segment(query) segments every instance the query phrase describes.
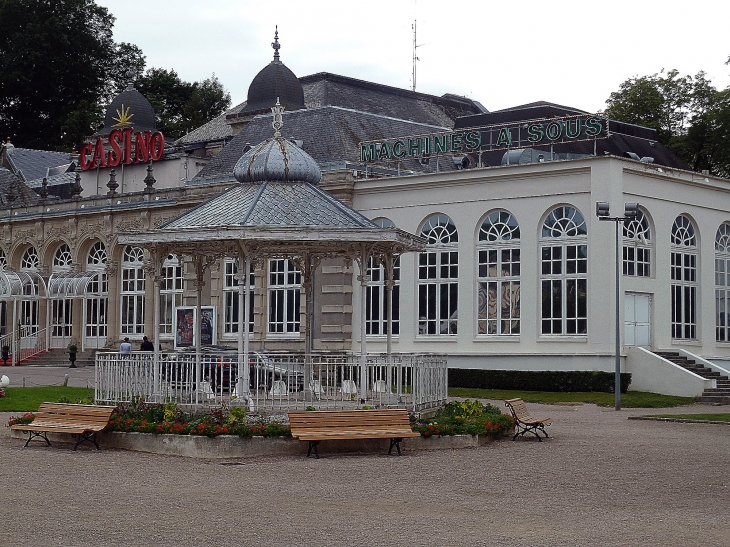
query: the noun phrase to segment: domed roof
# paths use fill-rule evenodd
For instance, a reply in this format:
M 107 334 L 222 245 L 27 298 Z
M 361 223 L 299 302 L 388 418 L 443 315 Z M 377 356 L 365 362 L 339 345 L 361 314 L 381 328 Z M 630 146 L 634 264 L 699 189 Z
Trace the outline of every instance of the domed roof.
M 108 108 L 105 115 L 104 122 L 104 127 L 99 133 L 105 135 L 115 129 L 129 127 L 133 127 L 137 131 L 156 131 L 156 122 L 154 109 L 147 99 L 138 91 L 134 87 L 131 81 L 126 89 L 116 96 Z
M 234 169 L 234 176 L 241 183 L 266 181 L 273 182 L 307 182 L 315 185 L 320 181 L 322 176 L 320 168 L 314 159 L 306 152 L 289 140 L 279 137 L 275 137 L 267 140 L 246 152 L 237 162 Z
M 277 100 L 276 105 L 271 109 L 274 115 L 274 137 L 266 140 L 245 152 L 235 165 L 233 173 L 236 179 L 241 183 L 260 182 L 307 182 L 315 185 L 321 180 L 322 174 L 317 162 L 306 152 L 290 140 L 281 137 L 281 129 L 283 125 L 282 115 L 285 108 Z
M 268 109 L 274 106 L 278 100 L 288 110 L 299 110 L 305 108 L 303 88 L 295 74 L 280 61 L 279 56 L 278 27 L 272 45 L 275 51 L 273 61 L 259 72 L 251 83 L 248 92 L 247 103 L 242 113 L 251 112 Z

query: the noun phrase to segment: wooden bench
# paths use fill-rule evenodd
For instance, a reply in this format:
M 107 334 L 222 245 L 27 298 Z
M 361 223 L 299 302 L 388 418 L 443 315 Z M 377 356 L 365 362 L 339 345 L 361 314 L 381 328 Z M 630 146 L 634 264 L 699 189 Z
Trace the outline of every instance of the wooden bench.
M 515 428 L 516 432 L 513 438 L 513 442 L 519 435 L 523 435 L 528 432 L 533 433 L 541 443 L 542 439 L 539 434 L 541 430 L 547 439 L 548 437 L 545 427 L 552 423 L 552 418 L 544 418 L 536 419 L 530 415 L 523 400 L 519 398 L 506 400 L 505 404 L 510 410 L 515 423 Z
M 421 435 L 411 429 L 409 416 L 407 409 L 360 410 L 308 411 L 288 412 L 292 437 L 309 442 L 307 457 L 313 452 L 318 459 L 318 445 L 320 441 L 327 440 L 384 438 L 390 438 L 389 455 L 395 445 L 399 456 L 401 455 L 400 442 L 406 437 L 417 437 Z
M 51 445 L 46 433 L 65 433 L 81 437 L 74 447 L 74 451 L 84 440 L 93 443 L 98 451 L 100 448 L 96 440 L 96 433 L 103 430 L 107 425 L 115 407 L 75 404 L 51 403 L 41 403 L 33 421 L 29 424 L 15 424 L 10 428 L 28 433 L 29 437 L 24 446 L 28 446 L 29 442 L 36 437 L 40 437 L 45 440 L 48 446 Z

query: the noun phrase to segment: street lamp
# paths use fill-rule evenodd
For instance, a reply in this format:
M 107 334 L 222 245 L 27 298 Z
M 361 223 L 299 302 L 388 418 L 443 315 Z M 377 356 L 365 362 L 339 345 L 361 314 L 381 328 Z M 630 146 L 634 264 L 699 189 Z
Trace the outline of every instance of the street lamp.
M 620 293 L 619 289 L 620 275 L 620 266 L 621 256 L 619 253 L 619 224 L 632 221 L 636 219 L 638 212 L 638 203 L 625 203 L 625 209 L 624 216 L 620 217 L 611 217 L 609 203 L 605 202 L 596 202 L 596 215 L 600 221 L 613 221 L 615 224 L 615 410 L 619 411 L 621 407 L 620 390 L 621 386 L 620 375 L 620 357 L 621 343 L 619 317 L 620 319 Z

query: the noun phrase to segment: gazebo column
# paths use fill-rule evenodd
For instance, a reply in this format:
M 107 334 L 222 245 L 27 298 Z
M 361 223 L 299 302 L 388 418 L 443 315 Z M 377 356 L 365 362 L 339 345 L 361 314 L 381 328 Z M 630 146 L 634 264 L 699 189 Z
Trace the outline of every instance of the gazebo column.
M 361 341 L 360 346 L 360 398 L 362 401 L 366 400 L 367 390 L 367 357 L 366 338 L 367 334 L 366 323 L 366 318 L 367 284 L 370 278 L 367 274 L 367 269 L 369 254 L 363 247 L 359 260 L 360 274 L 356 279 L 360 281 L 361 293 L 361 310 L 360 337 Z
M 238 347 L 238 380 L 236 388 L 236 393 L 238 397 L 242 397 L 246 401 L 250 401 L 250 369 L 249 365 L 250 341 L 250 335 L 248 326 L 250 321 L 249 311 L 250 305 L 250 297 L 249 274 L 251 266 L 251 260 L 242 249 L 239 254 L 238 267 L 238 272 L 235 277 L 238 282 L 239 310 Z
M 394 272 L 394 257 L 392 253 L 385 254 L 385 279 L 384 283 L 386 292 L 386 309 L 387 317 L 386 330 L 386 354 L 387 374 L 388 390 L 390 390 L 392 385 L 392 372 L 393 368 L 392 353 L 392 324 L 393 326 L 392 315 L 393 310 L 392 303 L 392 294 L 395 283 L 393 272 Z M 397 392 L 400 397 L 401 390 L 400 364 L 399 363 L 397 378 Z
M 153 393 L 158 396 L 160 392 L 161 369 L 160 364 L 160 292 L 162 277 L 160 274 L 159 261 L 155 259 L 154 264 L 156 267 L 156 273 L 152 278 L 154 287 L 153 320 L 153 342 L 154 346 L 153 355 Z
M 199 395 L 201 391 L 202 379 L 201 340 L 200 331 L 200 327 L 202 319 L 202 290 L 205 284 L 203 276 L 204 272 L 203 258 L 196 256 L 193 258 L 196 270 L 195 288 L 196 292 L 196 319 L 193 326 L 194 329 L 193 334 L 195 342 L 196 360 L 196 384 L 197 388 L 195 392 L 195 402 L 199 404 Z

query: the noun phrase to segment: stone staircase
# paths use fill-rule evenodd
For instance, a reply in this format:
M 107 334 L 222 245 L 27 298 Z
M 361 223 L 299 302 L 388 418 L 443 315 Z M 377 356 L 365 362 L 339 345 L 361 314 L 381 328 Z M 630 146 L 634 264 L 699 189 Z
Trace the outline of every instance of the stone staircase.
M 660 351 L 656 351 L 655 354 L 676 364 L 704 378 L 716 380 L 716 388 L 711 388 L 705 389 L 702 395 L 696 399 L 697 402 L 706 404 L 723 405 L 730 404 L 730 379 L 727 377 L 681 355 L 677 352 Z
M 22 362 L 20 366 L 70 366 L 68 351 L 64 348 L 56 348 L 36 355 Z M 77 352 L 77 358 L 74 364 L 78 367 L 94 366 L 95 362 L 95 356 L 96 350 L 88 350 L 84 352 Z

